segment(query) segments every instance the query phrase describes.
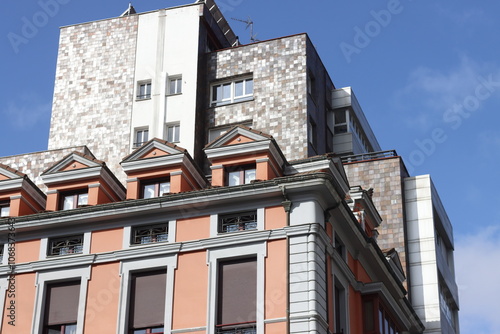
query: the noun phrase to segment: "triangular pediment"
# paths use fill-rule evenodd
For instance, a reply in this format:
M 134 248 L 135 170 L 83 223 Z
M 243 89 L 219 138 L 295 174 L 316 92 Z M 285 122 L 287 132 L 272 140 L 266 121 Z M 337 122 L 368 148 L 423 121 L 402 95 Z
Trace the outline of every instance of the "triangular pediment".
M 234 127 L 228 131 L 224 134 L 217 138 L 206 146 L 205 149 L 211 149 L 220 147 L 225 146 L 248 143 L 251 142 L 267 141 L 272 139 L 272 136 L 263 133 L 244 126 L 239 125 Z
M 126 163 L 146 159 L 152 159 L 162 157 L 169 155 L 175 155 L 182 154 L 186 153 L 186 150 L 176 145 L 166 141 L 155 138 L 146 143 L 126 157 L 122 161 L 122 163 Z
M 25 174 L 13 169 L 6 165 L 0 164 L 0 181 L 5 180 L 22 178 L 26 175 Z
M 42 175 L 45 175 L 69 171 L 89 168 L 103 166 L 104 162 L 96 159 L 92 156 L 86 155 L 75 151 L 62 159 L 56 163 L 51 167 L 45 171 Z

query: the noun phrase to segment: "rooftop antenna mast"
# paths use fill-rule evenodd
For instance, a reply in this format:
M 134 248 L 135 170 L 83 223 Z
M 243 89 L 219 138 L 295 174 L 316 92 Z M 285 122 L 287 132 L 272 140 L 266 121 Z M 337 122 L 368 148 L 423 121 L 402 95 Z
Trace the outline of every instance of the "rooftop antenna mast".
M 254 23 L 252 19 L 249 16 L 247 20 L 243 20 L 235 18 L 232 18 L 233 20 L 245 23 L 246 25 L 246 29 L 250 28 L 250 41 L 253 43 L 258 42 L 260 41 L 256 38 L 258 34 L 254 34 L 254 30 L 253 27 Z

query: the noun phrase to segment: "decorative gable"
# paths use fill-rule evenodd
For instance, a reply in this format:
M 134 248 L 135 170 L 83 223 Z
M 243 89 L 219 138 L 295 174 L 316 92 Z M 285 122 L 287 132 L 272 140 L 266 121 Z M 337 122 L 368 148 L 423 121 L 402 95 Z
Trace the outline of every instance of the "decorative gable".
M 187 150 L 166 141 L 155 138 L 146 143 L 142 146 L 123 159 L 121 163 L 123 169 L 128 176 L 127 185 L 127 199 L 136 199 L 144 197 L 146 189 L 152 193 L 151 197 L 161 196 L 168 193 L 175 193 L 204 188 L 208 184 L 203 174 L 196 165 Z
M 248 183 L 247 181 L 260 180 L 268 180 L 283 175 L 283 169 L 286 161 L 279 147 L 272 136 L 263 133 L 244 126 L 239 125 L 234 127 L 224 134 L 214 140 L 205 147 L 205 152 L 212 165 L 212 186 L 221 186 Z M 242 169 L 241 181 L 231 182 L 228 178 L 234 177 L 238 178 L 238 169 Z M 252 176 L 249 178 L 245 178 L 244 172 Z

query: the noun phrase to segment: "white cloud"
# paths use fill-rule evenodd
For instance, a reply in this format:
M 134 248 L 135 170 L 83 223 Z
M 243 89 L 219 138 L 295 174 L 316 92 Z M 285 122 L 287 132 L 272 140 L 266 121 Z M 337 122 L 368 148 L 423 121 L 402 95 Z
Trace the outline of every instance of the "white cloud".
M 447 71 L 439 70 L 421 66 L 410 73 L 406 86 L 395 93 L 395 102 L 398 109 L 405 111 L 406 118 L 405 121 L 408 127 L 419 129 L 423 131 L 427 131 L 442 124 L 444 113 L 457 104 L 463 104 L 465 99 L 476 94 L 476 88 L 491 76 L 497 81 L 500 76 L 500 68 L 495 65 L 487 63 L 479 63 L 465 56 L 462 56 L 459 65 Z M 500 89 L 493 94 L 500 95 Z
M 51 104 L 41 102 L 39 98 L 32 94 L 26 94 L 13 101 L 9 102 L 6 107 L 3 108 L 1 112 L 11 126 L 17 129 L 27 130 L 32 128 L 37 125 L 40 120 L 47 117 L 50 117 L 51 111 Z
M 500 322 L 498 301 L 500 297 L 500 291 L 496 285 L 500 276 L 500 226 L 491 225 L 474 234 L 465 235 L 457 238 L 455 254 L 456 271 L 459 288 L 461 309 L 460 314 L 460 325 L 462 333 L 469 333 L 500 334 Z M 495 219 L 494 210 L 491 211 L 492 225 Z

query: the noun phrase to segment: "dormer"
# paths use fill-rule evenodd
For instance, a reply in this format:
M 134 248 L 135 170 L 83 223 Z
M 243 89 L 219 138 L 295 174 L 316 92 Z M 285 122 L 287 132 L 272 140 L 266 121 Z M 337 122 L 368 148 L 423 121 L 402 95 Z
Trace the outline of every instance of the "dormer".
M 154 138 L 143 145 L 125 158 L 121 163 L 123 169 L 127 175 L 127 199 L 133 199 L 157 197 L 172 193 L 177 193 L 201 189 L 207 186 L 207 182 L 201 171 L 197 166 L 187 151 L 180 147 L 166 141 Z
M 372 237 L 376 239 L 378 235 L 378 231 L 376 229 L 381 223 L 382 219 L 379 214 L 372 201 L 373 189 L 365 190 L 360 186 L 351 187 L 349 194 L 349 199 L 348 203 L 351 209 L 361 226 L 361 227 L 368 237 Z
M 46 211 L 52 211 L 65 210 L 88 206 L 120 201 L 125 198 L 125 190 L 122 185 L 109 169 L 104 162 L 96 159 L 92 156 L 83 154 L 78 152 L 73 152 L 42 173 L 41 177 L 48 189 Z
M 286 161 L 280 149 L 272 136 L 263 133 L 241 125 L 234 127 L 207 145 L 204 150 L 211 164 L 212 176 L 212 186 L 230 186 L 246 184 L 256 180 L 269 180 L 283 175 L 283 169 Z
M 46 201 L 46 195 L 24 174 L 5 165 L 0 164 L 0 218 L 22 216 L 36 213 L 45 209 Z

